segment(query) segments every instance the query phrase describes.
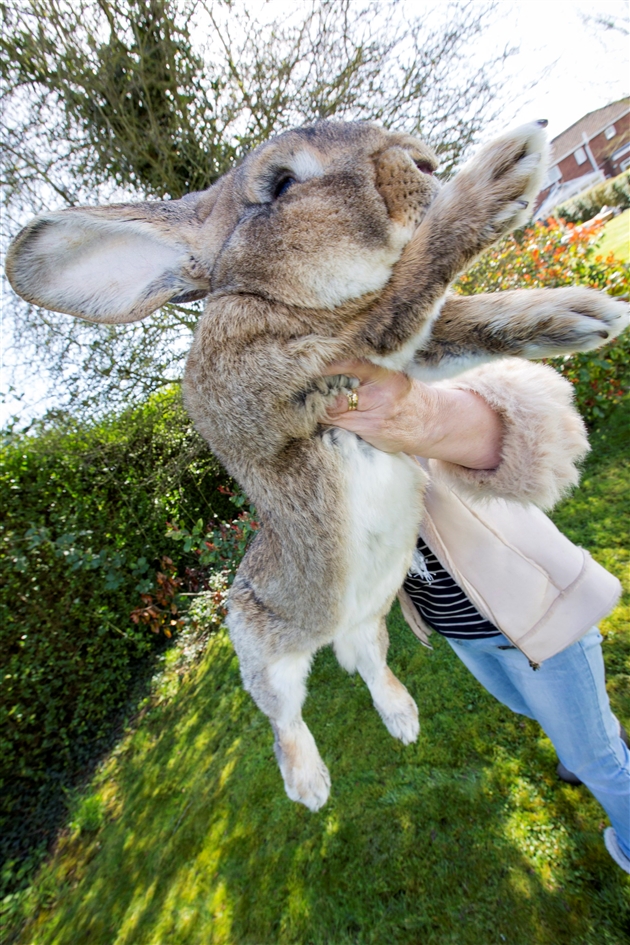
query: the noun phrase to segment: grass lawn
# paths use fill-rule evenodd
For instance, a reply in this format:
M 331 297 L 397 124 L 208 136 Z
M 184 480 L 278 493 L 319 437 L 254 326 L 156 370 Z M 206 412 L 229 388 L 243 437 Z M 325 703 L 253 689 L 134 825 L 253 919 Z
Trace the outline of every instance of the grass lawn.
M 286 799 L 274 758 L 270 726 L 240 687 L 237 662 L 225 633 L 213 635 L 203 657 L 183 669 L 173 648 L 151 698 L 82 797 L 75 800 L 70 824 L 27 897 L 7 904 L 10 927 L 16 928 L 22 909 L 28 924 L 5 940 L 32 945 L 353 945 L 360 943 L 424 945 L 619 945 L 630 940 L 630 878 L 611 861 L 602 843 L 603 812 L 583 787 L 571 787 L 556 780 L 554 750 L 535 724 L 510 714 L 481 689 L 439 637 L 431 653 L 418 645 L 395 609 L 390 618 L 390 665 L 411 690 L 419 705 L 423 731 L 417 744 L 405 748 L 387 734 L 360 679 L 346 675 L 326 650 L 315 661 L 305 713 L 333 779 L 331 800 L 315 815 Z M 571 538 L 587 546 L 603 564 L 628 580 L 627 524 L 630 519 L 627 409 L 621 406 L 597 436 L 580 490 L 559 508 L 555 519 Z M 630 729 L 630 638 L 628 597 L 602 626 L 613 708 Z
M 598 252 L 605 256 L 612 252 L 620 260 L 627 263 L 630 262 L 630 208 L 611 220 L 605 226 L 602 239 L 598 248 Z

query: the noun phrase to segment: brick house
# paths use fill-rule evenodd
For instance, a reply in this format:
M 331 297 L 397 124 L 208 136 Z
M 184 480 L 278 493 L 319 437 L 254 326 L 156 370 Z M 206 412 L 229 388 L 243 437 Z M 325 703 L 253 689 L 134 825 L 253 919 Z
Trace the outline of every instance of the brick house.
M 545 182 L 536 202 L 535 218 L 541 218 L 554 207 L 602 180 L 616 176 L 630 167 L 630 96 L 589 113 L 551 141 L 550 165 Z

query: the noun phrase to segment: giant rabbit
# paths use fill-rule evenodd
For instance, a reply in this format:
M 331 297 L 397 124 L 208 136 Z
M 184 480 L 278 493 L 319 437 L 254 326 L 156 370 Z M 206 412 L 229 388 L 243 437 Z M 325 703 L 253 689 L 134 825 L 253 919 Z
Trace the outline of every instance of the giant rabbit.
M 388 641 L 385 617 L 409 567 L 423 511 L 424 472 L 410 456 L 380 452 L 354 434 L 324 425 L 327 405 L 344 390 L 352 400 L 354 378 L 322 376 L 333 360 L 360 358 L 428 380 L 453 374 L 493 357 L 511 355 L 532 358 L 596 347 L 627 323 L 626 305 L 583 288 L 519 291 L 463 297 L 448 293 L 449 284 L 480 252 L 527 219 L 545 170 L 545 121 L 528 124 L 494 141 L 444 186 L 435 178 L 436 155 L 419 139 L 363 123 L 323 122 L 284 133 L 260 146 L 210 188 L 178 200 L 97 208 L 77 208 L 41 215 L 18 234 L 8 255 L 7 272 L 14 289 L 30 303 L 97 322 L 122 323 L 144 318 L 166 302 L 208 298 L 187 363 L 183 388 L 187 410 L 212 450 L 255 504 L 262 526 L 243 559 L 230 592 L 228 625 L 245 686 L 273 726 L 276 753 L 288 796 L 317 811 L 329 796 L 330 776 L 301 713 L 313 653 L 330 643 L 344 669 L 360 673 L 389 732 L 407 745 L 419 732 L 417 705 L 386 664 Z

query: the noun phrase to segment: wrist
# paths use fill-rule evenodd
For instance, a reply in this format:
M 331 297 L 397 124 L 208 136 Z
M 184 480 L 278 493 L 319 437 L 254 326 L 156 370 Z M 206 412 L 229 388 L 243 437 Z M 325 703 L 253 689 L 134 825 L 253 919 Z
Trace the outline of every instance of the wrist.
M 501 416 L 481 397 L 471 391 L 445 387 L 431 387 L 416 381 L 413 389 L 414 407 L 417 423 L 414 430 L 410 431 L 409 448 L 406 452 L 444 461 L 474 469 L 494 469 L 500 464 L 504 428 Z
M 409 419 L 405 433 L 405 451 L 409 454 L 431 458 L 445 436 L 445 407 L 438 389 L 419 381 L 413 380 L 409 394 L 409 404 L 406 411 L 406 415 Z

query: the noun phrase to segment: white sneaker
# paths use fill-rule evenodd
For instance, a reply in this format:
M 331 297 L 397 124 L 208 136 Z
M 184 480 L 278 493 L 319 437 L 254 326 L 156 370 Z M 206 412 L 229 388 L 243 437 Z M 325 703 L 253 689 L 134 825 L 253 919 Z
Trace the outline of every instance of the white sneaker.
M 630 859 L 624 853 L 619 845 L 618 839 L 615 831 L 613 827 L 608 827 L 604 832 L 604 839 L 606 848 L 613 859 L 626 873 L 630 874 Z

